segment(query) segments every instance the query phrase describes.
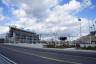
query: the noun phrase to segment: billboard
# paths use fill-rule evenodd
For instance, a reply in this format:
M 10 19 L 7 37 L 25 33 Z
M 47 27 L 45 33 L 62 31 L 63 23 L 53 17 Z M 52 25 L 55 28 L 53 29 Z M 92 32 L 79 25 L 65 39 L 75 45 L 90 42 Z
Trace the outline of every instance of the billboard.
M 59 37 L 59 40 L 67 40 L 67 37 Z

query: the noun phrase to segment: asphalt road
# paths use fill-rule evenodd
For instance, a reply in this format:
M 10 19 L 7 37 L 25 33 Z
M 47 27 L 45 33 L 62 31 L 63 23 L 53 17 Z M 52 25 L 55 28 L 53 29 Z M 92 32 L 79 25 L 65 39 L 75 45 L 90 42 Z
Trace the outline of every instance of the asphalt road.
M 5 45 L 0 45 L 0 53 L 5 56 L 7 57 L 11 60 L 17 64 L 96 64 L 96 53 L 94 52 L 87 52 L 73 51 L 60 51 L 62 50 L 58 51 L 60 50 L 54 50 L 42 49 L 30 48 L 20 47 Z

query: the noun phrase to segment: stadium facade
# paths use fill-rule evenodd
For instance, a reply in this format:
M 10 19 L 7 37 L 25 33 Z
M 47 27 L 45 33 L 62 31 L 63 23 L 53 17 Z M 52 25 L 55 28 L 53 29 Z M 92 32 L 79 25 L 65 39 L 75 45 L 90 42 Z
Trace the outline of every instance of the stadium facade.
M 10 29 L 6 36 L 6 40 L 5 38 L 6 43 L 39 43 L 40 39 L 39 40 L 39 35 L 34 32 L 32 32 L 25 30 L 14 27 L 10 27 Z

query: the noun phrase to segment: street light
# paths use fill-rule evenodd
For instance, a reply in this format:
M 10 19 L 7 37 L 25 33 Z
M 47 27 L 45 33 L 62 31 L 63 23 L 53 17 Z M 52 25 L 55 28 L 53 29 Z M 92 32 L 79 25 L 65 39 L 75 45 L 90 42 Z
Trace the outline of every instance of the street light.
M 82 35 L 81 32 L 81 19 L 79 17 L 78 21 L 80 21 L 80 39 Z M 80 42 L 82 42 L 81 40 Z
M 94 30 L 92 31 L 95 31 L 95 25 L 93 23 L 93 28 Z
M 90 34 L 92 27 L 90 27 L 90 22 L 88 21 L 89 33 L 89 42 L 91 45 L 91 32 Z
M 96 28 L 96 19 L 93 25 L 94 29 L 95 32 Z

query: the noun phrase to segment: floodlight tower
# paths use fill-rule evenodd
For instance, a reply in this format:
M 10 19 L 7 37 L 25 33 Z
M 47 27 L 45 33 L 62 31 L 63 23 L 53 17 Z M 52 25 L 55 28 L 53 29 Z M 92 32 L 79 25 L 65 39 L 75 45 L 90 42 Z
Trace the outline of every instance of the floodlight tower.
M 82 35 L 81 32 L 82 34 L 81 29 L 81 19 L 79 17 L 78 21 L 80 21 L 80 37 L 81 39 Z M 82 42 L 81 40 L 80 42 Z

